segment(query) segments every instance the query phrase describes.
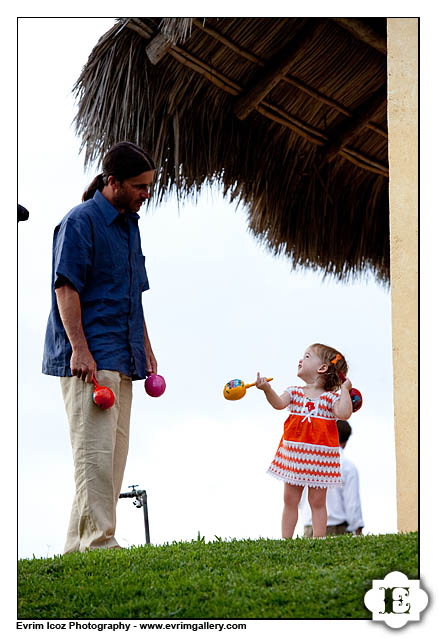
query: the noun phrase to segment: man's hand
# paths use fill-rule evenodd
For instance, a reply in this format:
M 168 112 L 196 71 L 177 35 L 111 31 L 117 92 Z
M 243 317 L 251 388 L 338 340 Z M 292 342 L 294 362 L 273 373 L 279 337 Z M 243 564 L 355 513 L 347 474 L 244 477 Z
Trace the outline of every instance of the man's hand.
M 152 374 L 157 374 L 157 363 L 156 359 L 152 350 L 151 343 L 149 338 L 145 320 L 143 320 L 144 332 L 144 342 L 146 361 L 146 373 L 148 377 Z
M 157 374 L 157 362 L 153 353 L 151 349 L 150 348 L 146 348 L 145 347 L 147 376 L 149 376 L 152 374 Z
M 70 362 L 72 373 L 72 375 L 80 378 L 88 383 L 92 383 L 93 377 L 96 373 L 96 363 L 87 347 L 83 349 L 73 350 L 72 356 Z

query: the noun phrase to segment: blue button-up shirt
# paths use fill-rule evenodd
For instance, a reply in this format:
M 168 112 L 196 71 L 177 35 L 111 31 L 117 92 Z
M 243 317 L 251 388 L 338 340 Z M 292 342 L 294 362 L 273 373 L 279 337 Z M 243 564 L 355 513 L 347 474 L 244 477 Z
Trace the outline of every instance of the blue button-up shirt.
M 61 320 L 56 300 L 55 287 L 60 278 L 68 280 L 79 294 L 81 304 L 83 329 L 90 351 L 96 362 L 98 369 L 116 370 L 135 379 L 146 378 L 146 360 L 144 342 L 143 310 L 141 300 L 142 292 L 149 288 L 145 265 L 145 258 L 142 253 L 138 223 L 139 216 L 134 213 L 120 214 L 98 190 L 93 198 L 73 208 L 56 227 L 54 233 L 52 263 L 52 299 L 45 340 L 42 371 L 46 374 L 57 376 L 71 376 L 70 361 L 72 350 Z

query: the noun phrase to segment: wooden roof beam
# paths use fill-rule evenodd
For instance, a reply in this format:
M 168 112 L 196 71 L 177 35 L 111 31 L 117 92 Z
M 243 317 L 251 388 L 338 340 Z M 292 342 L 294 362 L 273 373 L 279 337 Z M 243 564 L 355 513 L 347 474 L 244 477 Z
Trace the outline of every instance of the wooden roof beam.
M 246 118 L 252 110 L 254 110 L 263 99 L 282 79 L 292 66 L 300 50 L 310 42 L 321 25 L 321 20 L 312 18 L 307 21 L 291 42 L 279 52 L 268 66 L 264 74 L 237 99 L 234 108 L 234 112 L 238 118 L 242 120 Z
M 260 114 L 277 123 L 292 130 L 301 137 L 316 145 L 323 146 L 329 141 L 325 133 L 315 129 L 275 106 L 262 100 L 256 109 Z M 232 95 L 238 95 L 243 90 L 238 85 L 212 67 L 202 62 L 180 47 L 176 46 L 169 49 L 169 54 L 182 64 L 202 75 L 220 89 Z M 362 168 L 389 177 L 388 167 L 374 159 L 366 156 L 358 150 L 345 146 L 338 152 L 342 157 Z
M 335 17 L 331 19 L 348 31 L 357 39 L 365 43 L 386 56 L 387 54 L 387 42 L 385 37 L 377 33 L 363 21 L 357 18 Z
M 265 60 L 244 49 L 215 29 L 201 21 L 195 18 L 192 23 L 198 28 L 226 46 L 231 50 L 241 57 L 253 62 L 259 66 L 264 67 L 268 66 Z M 288 83 L 322 103 L 350 117 L 352 116 L 352 112 L 340 103 L 306 84 L 300 80 L 290 75 L 284 75 L 281 80 Z M 369 122 L 366 126 L 383 137 L 388 138 L 387 132 L 372 122 Z
M 262 115 L 293 131 L 313 144 L 321 146 L 328 145 L 329 141 L 326 135 L 326 131 L 322 132 L 308 125 L 273 105 L 261 100 L 255 109 Z M 241 94 L 243 88 L 209 65 L 196 58 L 181 47 L 173 45 L 166 52 L 184 65 L 202 75 L 222 90 L 235 96 Z M 362 152 L 345 146 L 338 152 L 342 157 L 362 168 L 388 177 L 388 168 L 376 160 L 365 156 Z M 155 34 L 137 19 L 132 19 L 125 25 L 149 40 Z
M 148 57 L 151 63 L 155 65 L 163 58 L 171 47 L 172 43 L 170 37 L 165 34 L 160 32 L 148 43 L 145 49 Z
M 322 160 L 328 162 L 332 161 L 335 157 L 368 123 L 385 103 L 387 99 L 387 87 L 385 83 L 353 112 L 352 117 L 331 130 L 325 131 L 328 136 L 330 141 L 324 148 L 322 152 Z

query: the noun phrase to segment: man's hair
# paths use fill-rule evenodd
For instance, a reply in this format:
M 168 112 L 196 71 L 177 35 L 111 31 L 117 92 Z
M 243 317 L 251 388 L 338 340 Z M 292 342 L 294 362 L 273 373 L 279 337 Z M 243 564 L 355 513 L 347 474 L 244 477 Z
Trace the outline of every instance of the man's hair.
M 352 430 L 351 426 L 349 425 L 348 421 L 341 420 L 337 420 L 337 427 L 339 435 L 339 439 L 340 443 L 342 443 L 347 442 L 351 434 Z
M 347 377 L 348 365 L 343 355 L 337 350 L 329 346 L 315 342 L 311 347 L 317 354 L 323 363 L 327 364 L 328 368 L 327 372 L 321 374 L 324 378 L 324 390 L 332 391 L 336 390 L 341 386 L 342 382 L 341 376 L 339 374 L 339 370 Z M 331 362 L 336 359 L 335 363 Z
M 96 176 L 82 196 L 82 202 L 92 198 L 97 190 L 101 191 L 108 182 L 109 176 L 112 176 L 119 181 L 122 182 L 126 179 L 137 176 L 144 172 L 148 171 L 157 170 L 153 159 L 149 153 L 135 144 L 128 142 L 120 142 L 111 147 L 105 155 L 102 161 L 102 173 Z

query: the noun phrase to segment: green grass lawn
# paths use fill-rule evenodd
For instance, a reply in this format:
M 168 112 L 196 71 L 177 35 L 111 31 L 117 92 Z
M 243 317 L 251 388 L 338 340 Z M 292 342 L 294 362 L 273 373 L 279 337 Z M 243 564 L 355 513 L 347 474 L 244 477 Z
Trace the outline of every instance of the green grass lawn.
M 358 537 L 344 536 L 325 539 L 257 540 L 235 540 L 206 543 L 201 540 L 154 546 L 143 546 L 122 550 L 99 550 L 44 559 L 20 560 L 18 564 L 18 619 L 263 619 L 371 618 L 371 613 L 364 607 L 363 598 L 373 579 L 382 579 L 391 571 L 401 571 L 410 579 L 418 579 L 418 533 Z

